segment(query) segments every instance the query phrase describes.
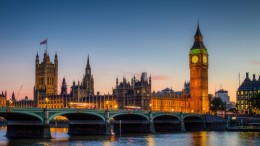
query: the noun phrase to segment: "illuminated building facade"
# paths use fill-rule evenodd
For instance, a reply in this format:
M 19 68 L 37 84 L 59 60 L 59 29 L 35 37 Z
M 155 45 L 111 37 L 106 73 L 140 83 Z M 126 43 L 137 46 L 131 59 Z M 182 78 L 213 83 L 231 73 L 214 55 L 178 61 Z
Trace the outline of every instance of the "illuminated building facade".
M 7 94 L 6 90 L 4 94 L 3 90 L 2 93 L 0 95 L 0 107 L 6 107 Z
M 247 71 L 246 76 L 246 77 L 243 82 L 239 87 L 236 94 L 237 96 L 237 106 L 238 112 L 243 113 L 249 113 L 250 106 L 250 102 L 249 101 L 252 97 L 255 94 L 260 93 L 260 76 L 258 80 L 257 81 L 254 73 L 252 81 L 249 77 L 249 73 Z M 255 109 L 253 109 L 251 110 L 257 114 L 260 114 L 260 111 Z
M 208 88 L 208 52 L 203 42 L 203 37 L 201 33 L 198 25 L 196 33 L 194 37 L 194 42 L 193 46 L 190 50 L 189 58 L 190 72 L 190 95 L 191 99 L 190 104 L 191 108 L 194 109 L 194 112 L 199 113 L 205 113 L 209 112 Z
M 126 81 L 126 78 L 123 78 L 123 81 L 119 83 L 118 81 L 118 77 L 116 80 L 116 87 L 117 88 L 113 89 L 113 93 L 116 97 L 116 98 L 118 105 L 119 108 L 122 109 L 126 106 L 137 106 L 142 108 L 140 109 L 146 110 L 150 109 L 149 104 L 150 104 L 151 94 L 151 75 L 148 80 L 148 77 L 146 72 L 143 72 L 141 76 L 141 79 L 139 80 L 136 79 L 135 76 L 131 79 L 131 83 Z
M 184 87 L 185 88 L 181 91 L 175 91 L 171 89 L 167 88 L 161 91 L 156 93 L 152 93 L 151 100 L 151 110 L 154 111 L 173 112 L 194 112 L 194 111 L 190 106 L 190 101 L 189 82 L 185 82 Z
M 53 64 L 50 60 L 49 54 L 45 51 L 43 59 L 43 60 L 41 63 L 37 52 L 35 66 L 35 77 L 34 96 L 34 100 L 35 100 L 37 104 L 38 99 L 39 100 L 45 99 L 48 96 L 58 95 L 58 57 L 56 53 L 55 55 L 54 62 Z

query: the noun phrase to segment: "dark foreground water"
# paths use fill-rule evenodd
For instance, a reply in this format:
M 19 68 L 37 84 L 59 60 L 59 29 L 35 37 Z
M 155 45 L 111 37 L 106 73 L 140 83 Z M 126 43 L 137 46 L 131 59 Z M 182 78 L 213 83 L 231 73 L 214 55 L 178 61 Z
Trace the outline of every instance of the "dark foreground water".
M 68 129 L 66 128 L 52 128 L 51 132 L 53 139 L 48 140 L 38 139 L 9 139 L 5 137 L 6 127 L 0 127 L 0 146 L 5 145 L 20 145 L 18 146 L 27 145 L 46 146 L 50 145 L 65 146 L 86 146 L 84 145 L 91 146 L 114 146 L 129 145 L 152 146 L 156 145 L 161 146 L 187 146 L 191 145 L 198 146 L 237 146 L 242 145 L 240 146 L 260 145 L 260 132 L 205 132 L 207 131 L 199 132 L 187 132 L 183 133 L 163 134 L 134 134 L 122 135 L 121 137 L 117 136 L 70 136 L 66 134 Z

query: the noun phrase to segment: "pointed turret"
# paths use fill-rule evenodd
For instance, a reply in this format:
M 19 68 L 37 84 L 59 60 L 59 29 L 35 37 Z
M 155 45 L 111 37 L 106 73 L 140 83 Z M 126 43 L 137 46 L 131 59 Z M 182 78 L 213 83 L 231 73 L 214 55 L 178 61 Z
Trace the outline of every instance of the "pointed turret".
M 14 91 L 13 91 L 11 99 L 14 103 L 15 100 L 16 102 L 15 95 Z
M 36 59 L 39 59 L 39 56 L 37 51 Z
M 64 76 L 62 83 L 61 92 L 61 96 L 66 95 L 67 95 L 67 87 L 65 78 Z
M 203 37 L 200 30 L 199 23 L 198 21 L 197 29 L 196 32 L 194 36 L 194 43 L 192 49 L 203 48 L 205 48 L 206 49 L 203 43 Z
M 89 56 L 88 54 L 87 64 L 86 69 L 90 69 Z
M 55 59 L 58 59 L 57 52 L 55 54 Z
M 118 88 L 118 76 L 116 79 L 116 88 Z

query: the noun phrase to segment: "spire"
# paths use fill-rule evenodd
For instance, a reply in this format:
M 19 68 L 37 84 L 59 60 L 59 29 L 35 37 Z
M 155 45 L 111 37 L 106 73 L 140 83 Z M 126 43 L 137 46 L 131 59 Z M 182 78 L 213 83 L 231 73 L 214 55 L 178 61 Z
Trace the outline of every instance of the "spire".
M 65 78 L 64 76 L 62 83 L 61 91 L 61 95 L 67 95 L 67 87 Z
M 196 34 L 195 35 L 194 37 L 199 36 L 203 37 L 200 31 L 199 25 L 199 21 L 198 21 Z
M 39 56 L 37 51 L 36 59 L 39 59 Z
M 89 54 L 88 56 L 87 63 L 87 67 L 85 68 L 90 69 L 89 58 Z
M 62 83 L 62 84 L 66 84 L 66 81 L 64 76 Z
M 196 34 L 195 32 L 194 39 L 194 43 L 192 49 L 205 48 L 204 44 L 203 43 L 203 37 L 200 30 L 199 23 L 198 21 L 197 27 Z
M 55 59 L 58 59 L 57 52 L 55 54 Z

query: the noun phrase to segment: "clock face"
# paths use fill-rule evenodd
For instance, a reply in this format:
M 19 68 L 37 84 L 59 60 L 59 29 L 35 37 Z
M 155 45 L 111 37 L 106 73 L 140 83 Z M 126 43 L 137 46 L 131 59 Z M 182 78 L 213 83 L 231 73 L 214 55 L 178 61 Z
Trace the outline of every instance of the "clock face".
M 207 60 L 208 62 L 207 57 L 208 56 L 203 56 L 203 63 L 206 64 L 207 64 Z
M 198 61 L 198 56 L 194 55 L 196 56 L 192 56 L 192 63 L 197 63 Z

